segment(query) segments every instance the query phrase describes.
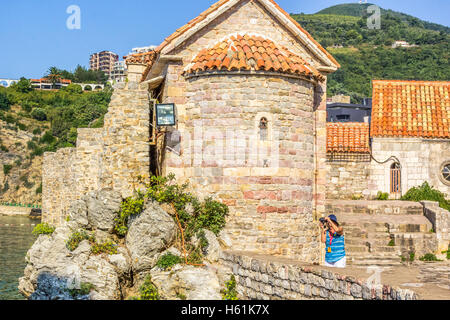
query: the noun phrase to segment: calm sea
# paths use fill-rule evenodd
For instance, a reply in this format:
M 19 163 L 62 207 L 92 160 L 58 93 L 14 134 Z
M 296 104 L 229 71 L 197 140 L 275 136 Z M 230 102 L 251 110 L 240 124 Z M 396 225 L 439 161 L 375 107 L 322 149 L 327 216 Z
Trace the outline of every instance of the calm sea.
M 24 299 L 17 289 L 19 277 L 23 276 L 24 269 L 26 265 L 25 258 L 27 252 L 36 239 L 32 234 L 34 226 L 41 222 L 38 220 L 34 220 L 21 216 L 0 216 L 0 300 L 19 300 Z

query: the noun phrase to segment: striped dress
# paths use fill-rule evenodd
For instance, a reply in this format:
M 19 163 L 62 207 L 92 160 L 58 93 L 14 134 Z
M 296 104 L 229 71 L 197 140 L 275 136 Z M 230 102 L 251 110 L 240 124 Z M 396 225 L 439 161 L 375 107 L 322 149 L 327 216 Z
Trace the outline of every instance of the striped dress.
M 330 233 L 331 232 L 327 231 L 326 238 L 326 254 L 325 258 L 326 262 L 330 263 L 334 263 L 342 259 L 346 256 L 345 247 L 345 242 L 344 235 L 339 236 L 337 233 L 333 236 L 333 240 L 330 246 Z M 329 252 L 329 248 L 331 248 L 331 252 Z

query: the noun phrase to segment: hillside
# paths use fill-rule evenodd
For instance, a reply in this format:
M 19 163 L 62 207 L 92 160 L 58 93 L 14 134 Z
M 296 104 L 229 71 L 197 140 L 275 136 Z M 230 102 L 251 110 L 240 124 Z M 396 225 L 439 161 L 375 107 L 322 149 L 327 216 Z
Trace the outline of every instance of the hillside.
M 371 96 L 371 79 L 434 80 L 450 80 L 449 56 L 450 48 L 450 28 L 436 24 L 430 23 L 402 13 L 382 9 L 381 30 L 369 30 L 367 26 L 367 16 L 366 11 L 368 4 L 344 4 L 325 9 L 313 15 L 299 14 L 293 14 L 292 17 L 296 20 L 340 62 L 341 69 L 329 77 L 328 95 L 341 94 L 351 95 L 353 102 L 360 102 L 362 98 Z M 414 46 L 409 48 L 392 48 L 392 44 L 399 40 L 403 40 Z
M 367 3 L 369 4 L 350 3 L 348 4 L 342 4 L 333 6 L 322 10 L 316 13 L 320 15 L 325 14 L 349 16 L 358 17 L 363 17 L 367 16 L 367 8 L 373 4 Z M 404 13 L 393 11 L 394 10 L 380 8 L 382 15 L 390 15 L 394 17 L 399 18 L 410 25 L 421 26 L 426 29 L 430 30 L 439 31 L 450 32 L 450 28 L 439 24 L 428 22 Z
M 103 116 L 107 111 L 111 95 L 111 89 L 98 92 L 82 92 L 81 86 L 73 85 L 58 91 L 41 91 L 32 89 L 30 82 L 22 78 L 17 85 L 7 88 L 0 87 L 0 203 L 6 202 L 10 203 L 41 204 L 42 182 L 41 174 L 43 153 L 49 151 L 55 151 L 62 148 L 75 146 L 77 137 L 77 128 L 84 127 L 101 127 L 103 123 Z

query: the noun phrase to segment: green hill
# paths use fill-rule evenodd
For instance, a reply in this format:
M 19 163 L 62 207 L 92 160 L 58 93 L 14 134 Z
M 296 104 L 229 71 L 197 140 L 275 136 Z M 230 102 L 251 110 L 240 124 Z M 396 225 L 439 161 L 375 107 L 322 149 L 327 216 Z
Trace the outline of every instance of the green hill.
M 315 14 L 327 14 L 348 16 L 359 17 L 367 17 L 367 8 L 373 4 L 368 4 L 351 3 L 347 4 L 342 4 L 333 6 L 322 10 Z M 450 29 L 449 27 L 425 21 L 404 13 L 393 11 L 394 10 L 380 8 L 382 15 L 390 15 L 398 18 L 412 26 L 420 26 L 426 29 L 430 30 L 439 31 L 443 31 L 449 33 Z
M 299 14 L 293 14 L 292 17 L 296 20 L 340 62 L 341 69 L 329 77 L 328 95 L 345 94 L 352 96 L 352 102 L 360 102 L 362 98 L 371 96 L 371 79 L 434 80 L 450 80 L 449 56 L 450 48 L 450 29 L 444 26 L 423 21 L 417 18 L 401 13 L 382 9 L 381 30 L 369 30 L 367 26 L 367 8 L 370 4 L 344 4 L 325 9 L 313 15 Z M 403 40 L 414 46 L 410 48 L 392 48 L 392 44 L 399 40 Z

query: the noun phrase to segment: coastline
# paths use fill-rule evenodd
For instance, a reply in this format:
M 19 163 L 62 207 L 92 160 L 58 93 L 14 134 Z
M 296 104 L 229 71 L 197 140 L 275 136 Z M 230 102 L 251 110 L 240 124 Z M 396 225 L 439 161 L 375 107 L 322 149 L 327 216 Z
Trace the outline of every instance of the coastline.
M 24 207 L 1 206 L 0 206 L 0 216 L 29 216 L 32 208 Z

